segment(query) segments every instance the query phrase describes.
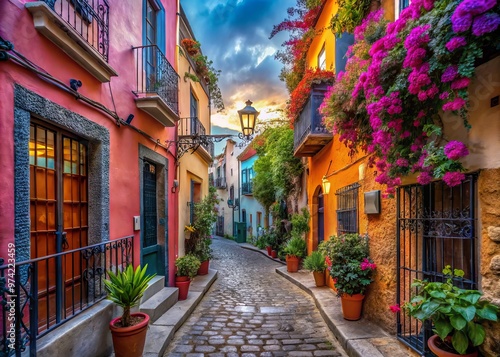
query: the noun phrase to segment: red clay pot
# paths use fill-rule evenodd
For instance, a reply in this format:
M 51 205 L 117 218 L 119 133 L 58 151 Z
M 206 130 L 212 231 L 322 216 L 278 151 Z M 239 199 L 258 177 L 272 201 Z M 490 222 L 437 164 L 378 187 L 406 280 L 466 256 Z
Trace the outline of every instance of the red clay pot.
M 341 301 L 342 311 L 344 319 L 352 321 L 360 320 L 361 316 L 362 306 L 364 295 L 360 294 L 349 295 L 344 293 L 341 297 Z
M 436 356 L 441 357 L 458 357 L 456 356 L 465 357 L 475 357 L 479 356 L 477 350 L 471 353 L 463 355 L 456 353 L 449 352 L 442 349 L 438 346 L 438 343 L 442 341 L 441 340 L 438 335 L 433 335 L 428 339 L 427 343 L 429 348 Z
M 270 246 L 266 246 L 267 252 L 270 257 L 272 252 L 272 247 Z
M 325 272 L 320 272 L 314 271 L 313 274 L 315 281 L 316 287 L 321 287 L 325 285 Z
M 186 280 L 188 281 L 177 281 L 175 282 L 175 286 L 179 289 L 178 300 L 186 300 L 188 295 L 190 280 Z
M 205 260 L 207 261 L 202 262 L 199 269 L 198 270 L 197 274 L 200 275 L 207 275 L 209 271 L 209 260 Z
M 131 316 L 136 317 L 143 317 L 143 320 L 139 324 L 128 327 L 116 327 L 115 324 L 121 320 L 121 317 L 113 319 L 110 323 L 110 328 L 112 335 L 115 357 L 141 357 L 143 354 L 148 324 L 150 319 L 148 315 L 144 313 L 138 312 L 136 313 L 132 313 Z
M 300 258 L 296 256 L 292 256 L 288 255 L 286 256 L 287 270 L 289 272 L 297 272 L 298 270 Z
M 277 258 L 277 251 L 276 250 L 272 250 L 271 253 L 271 257 L 273 258 Z
M 175 282 L 183 282 L 188 281 L 191 279 L 187 276 L 175 276 Z

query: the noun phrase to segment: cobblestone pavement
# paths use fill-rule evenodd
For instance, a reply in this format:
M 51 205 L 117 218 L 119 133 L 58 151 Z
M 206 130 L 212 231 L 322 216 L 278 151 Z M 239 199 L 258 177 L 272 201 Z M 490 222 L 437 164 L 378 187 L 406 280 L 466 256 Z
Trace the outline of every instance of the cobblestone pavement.
M 277 275 L 274 269 L 280 265 L 258 253 L 243 249 L 234 242 L 221 238 L 214 238 L 212 245 L 215 257 L 211 262 L 211 267 L 218 270 L 218 278 L 194 312 L 177 332 L 164 356 L 175 357 L 184 356 L 188 357 L 209 356 L 218 357 L 249 356 L 347 356 L 321 317 L 311 298 L 299 288 Z

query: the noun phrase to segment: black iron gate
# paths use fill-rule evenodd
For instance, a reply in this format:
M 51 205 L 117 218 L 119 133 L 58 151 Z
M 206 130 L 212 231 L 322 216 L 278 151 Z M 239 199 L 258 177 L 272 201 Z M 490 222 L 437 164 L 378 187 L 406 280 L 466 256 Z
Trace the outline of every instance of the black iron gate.
M 441 181 L 435 182 L 425 186 L 413 185 L 400 187 L 397 192 L 397 303 L 401 305 L 410 300 L 417 292 L 410 285 L 415 278 L 433 281 L 444 281 L 442 270 L 446 265 L 450 265 L 453 269 L 460 269 L 464 271 L 463 288 L 477 288 L 476 253 L 476 175 L 468 175 L 462 184 L 451 188 Z M 417 320 L 401 312 L 397 317 L 397 333 L 400 340 L 422 355 L 431 355 L 427 347 L 427 340 L 432 334 L 432 326 L 428 323 L 422 324 Z
M 217 217 L 216 228 L 216 235 L 221 237 L 224 236 L 224 216 L 219 216 Z

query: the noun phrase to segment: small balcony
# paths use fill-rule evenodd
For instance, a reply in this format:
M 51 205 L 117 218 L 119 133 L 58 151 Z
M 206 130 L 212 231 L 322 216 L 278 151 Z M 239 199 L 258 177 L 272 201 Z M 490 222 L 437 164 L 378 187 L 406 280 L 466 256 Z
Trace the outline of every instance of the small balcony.
M 294 127 L 294 156 L 299 157 L 311 157 L 318 153 L 321 149 L 331 141 L 333 137 L 332 133 L 327 130 L 323 124 L 322 117 L 318 111 L 319 107 L 323 100 L 328 86 L 325 82 L 318 85 L 314 85 L 311 91 L 311 94 L 299 117 L 295 120 Z
M 204 149 L 202 154 L 207 161 L 211 162 L 214 155 L 214 143 L 206 138 L 205 135 L 207 135 L 205 127 L 197 117 L 189 117 L 180 119 L 178 127 L 178 131 L 180 150 L 187 150 L 193 148 L 195 152 L 199 146 Z
M 178 83 L 179 77 L 177 73 L 161 51 L 158 46 L 154 45 L 140 46 L 134 47 L 136 63 L 136 90 L 132 92 L 137 96 L 135 101 L 138 108 L 146 112 L 166 127 L 173 127 L 179 119 L 178 114 Z
M 215 179 L 215 187 L 219 189 L 223 189 L 227 188 L 226 178 L 224 177 L 219 177 Z
M 109 44 L 109 6 L 106 0 L 45 0 L 25 3 L 25 7 L 32 15 L 35 29 L 51 41 L 101 82 L 109 82 L 111 76 L 118 76 L 117 72 L 108 64 Z
M 253 193 L 253 182 L 243 182 L 242 185 L 242 194 L 245 195 L 252 195 Z

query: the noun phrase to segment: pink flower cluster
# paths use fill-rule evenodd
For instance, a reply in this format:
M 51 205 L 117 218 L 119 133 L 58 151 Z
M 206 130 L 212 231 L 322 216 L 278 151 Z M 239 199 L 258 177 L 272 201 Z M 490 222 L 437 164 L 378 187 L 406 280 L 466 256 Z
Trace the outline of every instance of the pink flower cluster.
M 331 259 L 327 256 L 325 258 L 325 262 L 328 268 L 331 268 L 332 264 L 332 263 Z
M 465 174 L 461 172 L 446 172 L 443 177 L 443 180 L 449 187 L 453 187 L 459 185 L 465 178 Z
M 376 269 L 376 265 L 375 263 L 371 263 L 367 258 L 364 258 L 362 262 L 360 263 L 360 267 L 363 271 L 368 269 L 370 270 L 374 270 Z
M 468 155 L 469 155 L 469 151 L 466 146 L 462 142 L 456 141 L 450 141 L 444 148 L 444 154 L 451 160 L 457 160 Z
M 397 313 L 401 311 L 401 310 L 400 306 L 396 304 L 397 305 L 393 305 L 389 306 L 389 308 L 393 313 Z

